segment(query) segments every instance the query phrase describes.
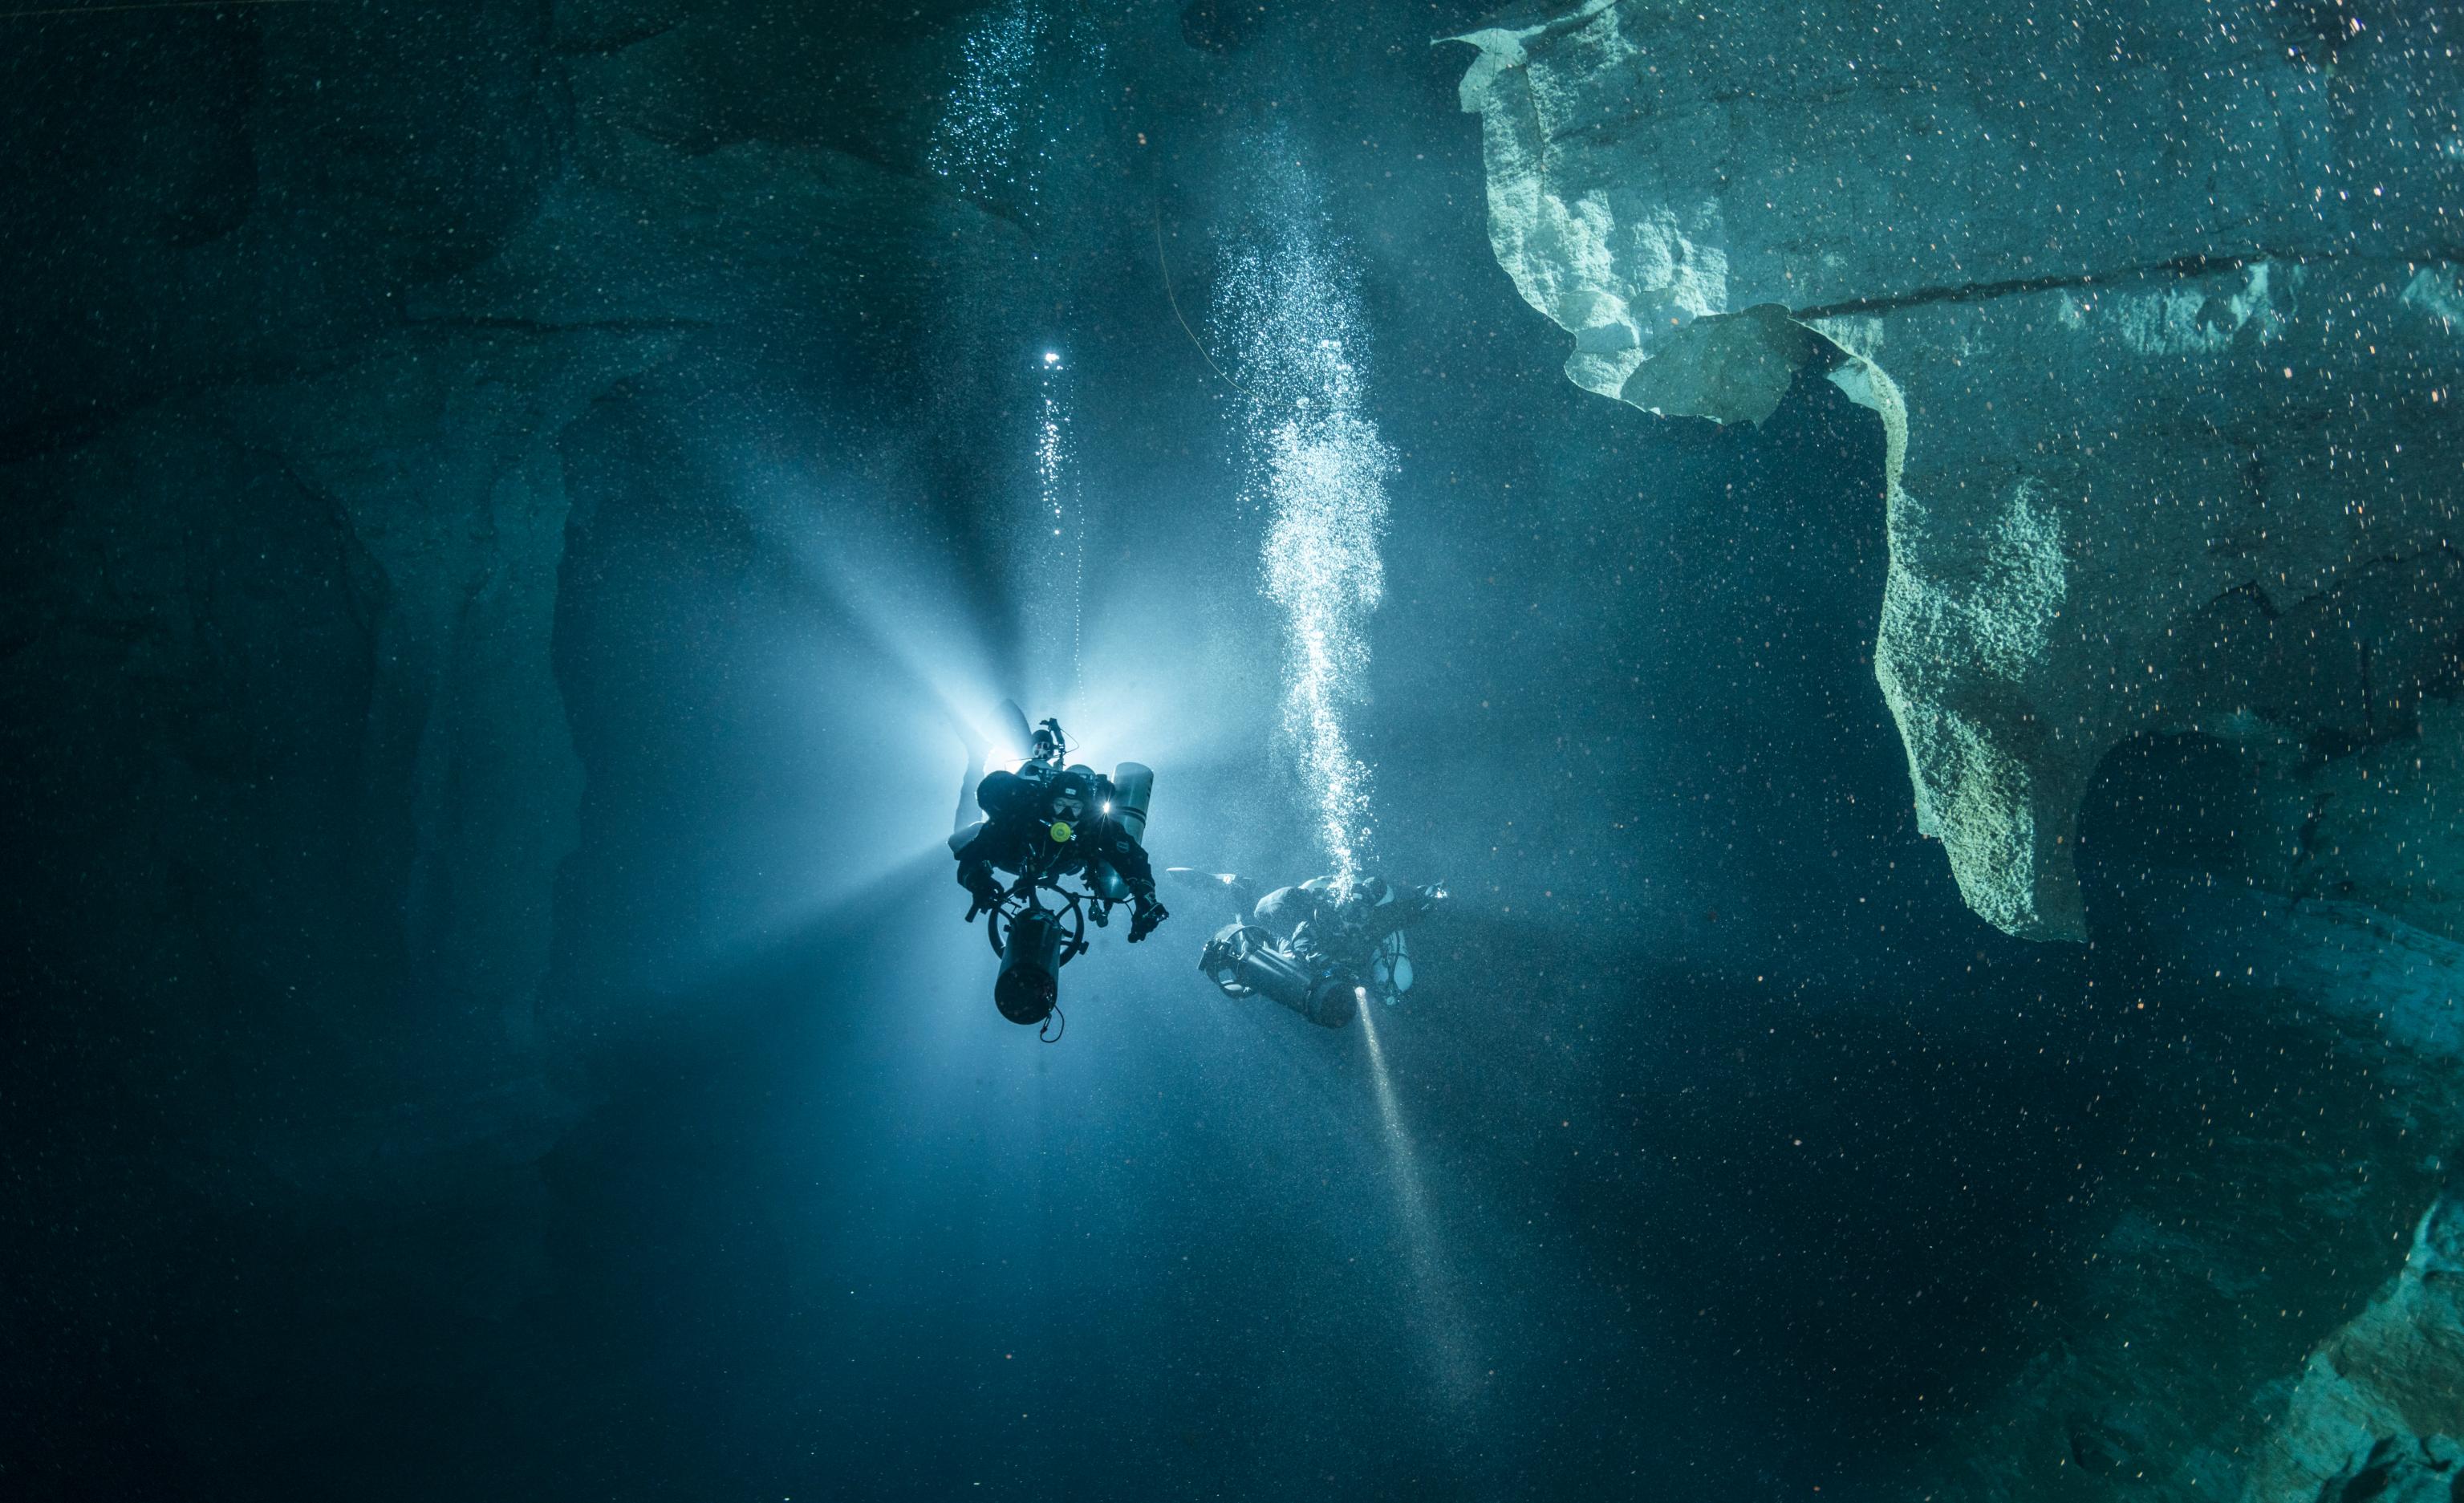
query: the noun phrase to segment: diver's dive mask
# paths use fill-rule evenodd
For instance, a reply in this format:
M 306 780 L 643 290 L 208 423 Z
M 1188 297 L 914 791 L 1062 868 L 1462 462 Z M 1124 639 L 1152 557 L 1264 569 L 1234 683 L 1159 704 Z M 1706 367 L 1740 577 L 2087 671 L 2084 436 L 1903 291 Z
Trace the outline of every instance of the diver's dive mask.
M 1047 817 L 1051 838 L 1057 843 L 1066 843 L 1073 838 L 1073 826 L 1084 821 L 1089 801 L 1085 787 L 1073 782 L 1063 785 L 1047 805 Z

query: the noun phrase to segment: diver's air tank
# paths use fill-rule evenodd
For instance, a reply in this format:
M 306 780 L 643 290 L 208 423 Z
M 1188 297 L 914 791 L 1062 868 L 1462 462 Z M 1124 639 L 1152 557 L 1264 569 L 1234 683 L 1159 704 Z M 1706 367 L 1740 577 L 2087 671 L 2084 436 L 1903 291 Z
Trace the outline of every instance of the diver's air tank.
M 1118 764 L 1112 776 L 1113 792 L 1111 812 L 1132 839 L 1142 845 L 1154 783 L 1153 770 L 1141 763 L 1126 762 Z
M 1028 909 L 1011 921 L 995 986 L 996 1004 L 1002 1016 L 1023 1027 L 1044 1024 L 1057 1004 L 1058 977 L 1067 938 L 1057 917 L 1040 909 Z
M 1154 779 L 1152 769 L 1135 762 L 1117 764 L 1112 780 L 1112 793 L 1106 811 L 1115 819 L 1133 841 L 1142 844 Z M 1098 891 L 1114 902 L 1130 901 L 1132 895 L 1126 883 L 1108 862 L 1103 865 L 1092 879 Z

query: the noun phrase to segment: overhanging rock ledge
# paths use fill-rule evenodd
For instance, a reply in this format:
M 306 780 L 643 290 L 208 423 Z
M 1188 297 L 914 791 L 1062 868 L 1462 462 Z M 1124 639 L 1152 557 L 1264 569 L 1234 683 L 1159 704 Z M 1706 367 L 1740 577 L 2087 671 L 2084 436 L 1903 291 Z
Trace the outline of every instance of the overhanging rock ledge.
M 2276 728 L 2312 745 L 2355 745 L 2417 732 L 2420 696 L 2450 685 L 2464 611 L 2464 563 L 2454 540 L 2464 440 L 2453 416 L 2464 372 L 2464 6 L 2387 0 L 2300 7 L 2182 0 L 2001 8 L 1785 0 L 1720 6 L 1594 0 L 1543 24 L 1476 32 L 1461 101 L 1483 119 L 1492 247 L 1526 299 L 1574 336 L 1566 372 L 1580 387 L 1660 414 L 1760 423 L 1810 363 L 1884 423 L 1890 568 L 1874 663 L 1908 754 L 1920 828 L 1942 840 L 1969 906 L 2009 933 L 2051 939 L 2085 936 L 2074 856 L 2079 804 L 2102 756 L 2134 734 Z

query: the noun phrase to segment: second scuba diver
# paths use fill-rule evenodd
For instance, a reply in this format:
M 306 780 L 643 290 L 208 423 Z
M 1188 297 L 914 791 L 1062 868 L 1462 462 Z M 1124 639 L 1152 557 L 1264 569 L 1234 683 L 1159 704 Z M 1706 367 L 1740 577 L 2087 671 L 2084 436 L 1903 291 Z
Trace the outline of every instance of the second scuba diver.
M 1231 997 L 1262 994 L 1321 1027 L 1341 1028 L 1368 1002 L 1395 1003 L 1413 985 L 1413 967 L 1403 931 L 1429 915 L 1448 895 L 1439 886 L 1398 890 L 1375 875 L 1346 884 L 1331 875 L 1274 890 L 1257 900 L 1249 921 L 1237 919 L 1215 934 L 1202 951 L 1199 968 Z M 1237 901 L 1245 902 L 1251 886 L 1236 875 L 1205 873 L 1177 868 L 1172 871 L 1194 881 L 1219 885 Z

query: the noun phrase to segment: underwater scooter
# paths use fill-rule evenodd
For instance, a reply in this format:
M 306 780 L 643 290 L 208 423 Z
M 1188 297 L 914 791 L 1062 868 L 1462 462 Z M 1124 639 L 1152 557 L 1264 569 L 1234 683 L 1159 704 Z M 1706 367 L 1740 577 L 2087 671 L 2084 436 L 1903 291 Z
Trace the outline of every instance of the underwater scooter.
M 1238 999 L 1261 994 L 1321 1027 L 1341 1028 L 1349 1024 L 1367 1000 L 1367 984 L 1352 968 L 1322 956 L 1297 954 L 1266 930 L 1238 920 L 1218 931 L 1202 951 L 1199 968 L 1227 995 Z

